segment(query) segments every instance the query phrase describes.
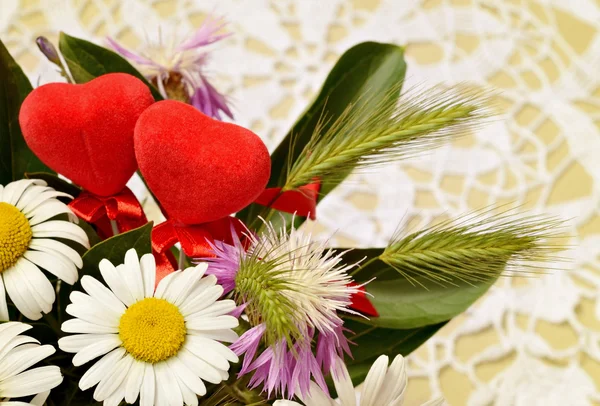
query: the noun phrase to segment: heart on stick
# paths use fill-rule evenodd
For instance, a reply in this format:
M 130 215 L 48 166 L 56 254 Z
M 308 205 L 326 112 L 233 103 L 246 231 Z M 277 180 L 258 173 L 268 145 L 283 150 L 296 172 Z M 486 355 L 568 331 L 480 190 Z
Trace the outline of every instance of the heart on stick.
M 101 76 L 85 84 L 52 83 L 41 86 L 30 93 L 23 102 L 19 116 L 19 120 L 24 138 L 29 147 L 47 166 L 66 177 L 91 193 L 102 196 L 110 196 L 120 192 L 137 169 L 133 141 L 134 128 L 140 114 L 154 102 L 149 89 L 142 81 L 130 75 L 118 73 Z
M 200 224 L 219 219 L 242 209 L 255 200 L 265 188 L 270 175 L 270 157 L 266 146 L 256 134 L 242 127 L 212 119 L 191 106 L 178 101 L 166 100 L 154 104 L 141 115 L 135 129 L 135 151 L 140 170 L 148 185 L 170 218 L 187 225 Z

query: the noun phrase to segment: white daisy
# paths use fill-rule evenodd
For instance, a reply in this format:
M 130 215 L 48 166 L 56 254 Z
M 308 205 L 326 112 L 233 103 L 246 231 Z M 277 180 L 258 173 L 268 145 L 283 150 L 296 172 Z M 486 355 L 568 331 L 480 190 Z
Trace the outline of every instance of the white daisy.
M 74 284 L 78 278 L 77 268 L 82 268 L 82 260 L 77 251 L 57 239 L 69 239 L 89 248 L 88 237 L 82 229 L 69 221 L 53 220 L 55 216 L 66 213 L 73 222 L 78 221 L 67 205 L 58 200 L 58 196 L 71 197 L 66 194 L 47 187 L 43 180 L 18 180 L 0 188 L 0 320 L 9 320 L 6 292 L 21 313 L 28 318 L 34 320 L 40 319 L 43 313 L 49 313 L 55 300 L 55 290 L 40 268 L 44 269 L 68 284 Z
M 231 329 L 238 326 L 238 319 L 227 314 L 236 308 L 233 300 L 218 300 L 224 291 L 214 275 L 203 277 L 207 267 L 206 263 L 172 273 L 162 279 L 155 290 L 155 260 L 151 254 L 145 254 L 139 261 L 135 249 L 126 252 L 124 264 L 116 267 L 105 259 L 100 262 L 99 268 L 108 288 L 92 277 L 84 276 L 80 282 L 87 293 L 73 292 L 70 297 L 72 302 L 65 311 L 76 318 L 63 322 L 62 330 L 69 333 L 82 333 L 59 339 L 60 350 L 76 353 L 72 364 L 78 366 L 102 356 L 81 378 L 79 386 L 83 391 L 95 385 L 94 399 L 108 405 L 118 405 L 124 397 L 126 403 L 134 403 L 140 397 L 140 406 L 159 405 L 198 405 L 197 395 L 206 394 L 205 381 L 216 384 L 228 378 L 229 362 L 238 362 L 238 358 L 223 342 L 234 342 L 238 335 Z
M 42 345 L 34 338 L 20 334 L 33 327 L 19 322 L 7 322 L 0 325 L 0 405 L 14 406 L 29 405 L 42 405 L 48 396 L 51 389 L 59 385 L 63 379 L 59 366 L 43 366 L 27 370 L 28 368 L 36 364 L 54 353 L 56 349 L 50 345 Z M 20 398 L 34 396 L 30 403 L 10 401 L 11 398 Z
M 332 373 L 334 384 L 340 399 L 334 400 L 315 383 L 311 381 L 309 394 L 305 396 L 298 395 L 303 403 L 287 400 L 278 400 L 272 406 L 378 406 L 403 406 L 407 382 L 407 378 L 404 359 L 401 355 L 397 355 L 389 367 L 389 358 L 385 355 L 381 355 L 372 365 L 360 390 L 360 395 L 356 392 L 346 367 L 340 360 L 336 373 Z M 421 406 L 440 406 L 444 403 L 442 399 L 434 399 Z

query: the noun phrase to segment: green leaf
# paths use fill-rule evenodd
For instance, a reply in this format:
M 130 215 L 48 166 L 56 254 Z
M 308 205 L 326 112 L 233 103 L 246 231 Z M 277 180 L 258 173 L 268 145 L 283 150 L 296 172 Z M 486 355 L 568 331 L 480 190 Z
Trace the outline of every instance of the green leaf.
M 359 282 L 364 282 L 376 278 L 365 286 L 366 291 L 373 296 L 368 298 L 379 312 L 379 317 L 372 317 L 368 319 L 357 317 L 352 319 L 358 322 L 373 326 L 395 329 L 413 329 L 446 321 L 462 313 L 487 291 L 497 278 L 491 278 L 485 281 L 474 281 L 467 283 L 456 279 L 450 284 L 442 285 L 424 277 L 414 277 L 409 280 L 377 257 L 383 253 L 384 249 L 354 249 L 344 255 L 345 263 L 355 263 L 364 258 L 364 266 L 356 270 L 353 277 Z
M 90 275 L 100 279 L 98 265 L 102 259 L 107 259 L 112 262 L 115 266 L 123 263 L 126 252 L 130 249 L 135 248 L 139 257 L 147 253 L 151 253 L 151 234 L 153 223 L 149 222 L 143 226 L 133 230 L 114 236 L 99 243 L 94 246 L 83 255 L 83 267 L 81 271 L 81 276 L 86 275 Z
M 357 321 L 370 325 L 396 329 L 403 329 L 416 328 L 437 323 L 448 320 L 463 312 L 488 290 L 495 280 L 470 284 L 458 281 L 454 285 L 444 286 L 434 283 L 424 278 L 418 278 L 421 285 L 415 285 L 403 277 L 396 280 L 374 281 L 365 286 L 366 291 L 373 296 L 370 300 L 379 313 L 379 317 L 373 317 L 369 319 L 356 318 Z
M 380 103 L 383 97 L 393 88 L 397 88 L 404 78 L 406 70 L 403 48 L 392 44 L 365 42 L 352 47 L 342 55 L 326 79 L 319 94 L 313 103 L 299 119 L 271 156 L 272 161 L 271 174 L 268 187 L 283 186 L 289 165 L 296 160 L 304 147 L 310 140 L 321 118 L 326 117 L 328 122 L 322 128 L 323 132 L 344 112 L 349 105 L 359 103 L 367 111 Z M 261 206 L 251 205 L 237 216 L 246 222 L 253 221 L 262 210 Z M 336 181 L 324 183 L 320 195 L 321 199 L 341 182 L 349 173 L 336 176 Z
M 156 101 L 163 99 L 157 89 L 147 81 L 145 77 L 137 70 L 125 59 L 113 51 L 97 45 L 85 40 L 70 36 L 62 32 L 60 32 L 59 48 L 76 83 L 84 83 L 104 74 L 119 72 L 130 74 L 143 81 L 150 89 Z
M 10 54 L 4 44 L 0 40 L 0 184 L 5 184 L 23 178 L 26 172 L 35 172 L 39 171 L 48 172 L 53 172 L 43 164 L 28 147 L 23 137 L 18 120 L 19 113 L 21 105 L 26 96 L 32 91 L 32 86 L 23 71 Z
M 359 323 L 349 320 L 343 325 L 355 334 L 348 337 L 355 345 L 351 347 L 353 358 L 347 358 L 346 363 L 354 385 L 357 385 L 364 381 L 369 369 L 374 361 L 382 354 L 388 355 L 391 359 L 398 354 L 405 356 L 415 350 L 437 332 L 437 331 L 447 323 L 443 322 L 433 325 L 407 330 L 386 329 L 363 325 Z

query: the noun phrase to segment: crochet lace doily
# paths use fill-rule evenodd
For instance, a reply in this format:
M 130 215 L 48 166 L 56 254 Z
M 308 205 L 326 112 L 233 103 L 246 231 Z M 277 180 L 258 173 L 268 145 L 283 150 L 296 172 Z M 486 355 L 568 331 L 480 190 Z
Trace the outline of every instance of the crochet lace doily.
M 535 278 L 504 278 L 467 313 L 457 318 L 410 357 L 409 405 L 441 394 L 454 405 L 575 405 L 600 404 L 600 216 L 598 212 L 600 192 L 600 2 L 591 0 L 351 0 L 210 0 L 0 0 L 0 36 L 36 84 L 60 79 L 50 64 L 42 60 L 33 42 L 38 34 L 56 40 L 59 29 L 100 43 L 107 34 L 138 50 L 160 27 L 163 37 L 188 35 L 210 12 L 227 17 L 234 35 L 219 45 L 211 55 L 209 70 L 216 86 L 232 98 L 237 122 L 259 133 L 273 149 L 316 92 L 338 56 L 349 47 L 366 39 L 406 45 L 409 84 L 430 84 L 469 81 L 499 89 L 498 103 L 503 115 L 487 127 L 429 154 L 352 177 L 319 205 L 317 231 L 323 235 L 335 232 L 333 242 L 342 246 L 384 246 L 397 227 L 418 227 L 489 205 L 512 202 L 537 213 L 550 213 L 569 219 L 567 229 L 573 249 L 564 255 L 570 260 L 555 265 L 563 270 Z

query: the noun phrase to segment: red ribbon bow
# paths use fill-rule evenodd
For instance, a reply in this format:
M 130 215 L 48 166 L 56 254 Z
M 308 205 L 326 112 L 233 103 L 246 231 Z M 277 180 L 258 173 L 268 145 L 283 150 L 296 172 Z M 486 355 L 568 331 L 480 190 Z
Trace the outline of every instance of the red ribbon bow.
M 180 241 L 183 252 L 190 257 L 215 257 L 211 245 L 215 240 L 222 241 L 229 244 L 233 244 L 232 233 L 236 233 L 241 236 L 246 229 L 244 224 L 239 219 L 229 216 L 212 222 L 195 225 L 187 225 L 179 224 L 172 220 L 168 220 L 153 228 L 152 233 L 152 245 L 157 265 L 157 283 L 165 276 L 175 270 L 177 266 L 175 259 L 169 250 L 176 242 Z
M 95 225 L 101 238 L 110 238 L 113 234 L 110 220 L 116 221 L 119 233 L 125 232 L 143 225 L 147 223 L 147 219 L 143 210 L 138 200 L 129 188 L 125 187 L 122 191 L 115 195 L 109 196 L 100 196 L 84 191 L 76 198 L 69 203 L 70 210 L 80 218 Z
M 305 217 L 310 217 L 311 221 L 316 219 L 316 208 L 318 195 L 321 186 L 320 181 L 317 180 L 307 185 L 302 186 L 295 190 L 291 190 L 282 192 L 282 188 L 278 187 L 265 189 L 259 197 L 255 201 L 255 203 L 281 211 L 294 214 Z
M 368 298 L 364 286 L 360 286 L 357 293 L 351 295 L 350 300 L 351 300 L 350 309 L 357 311 L 367 316 L 376 317 L 380 317 L 377 311 L 371 302 Z M 357 286 L 356 282 L 352 282 L 347 285 L 353 287 Z

